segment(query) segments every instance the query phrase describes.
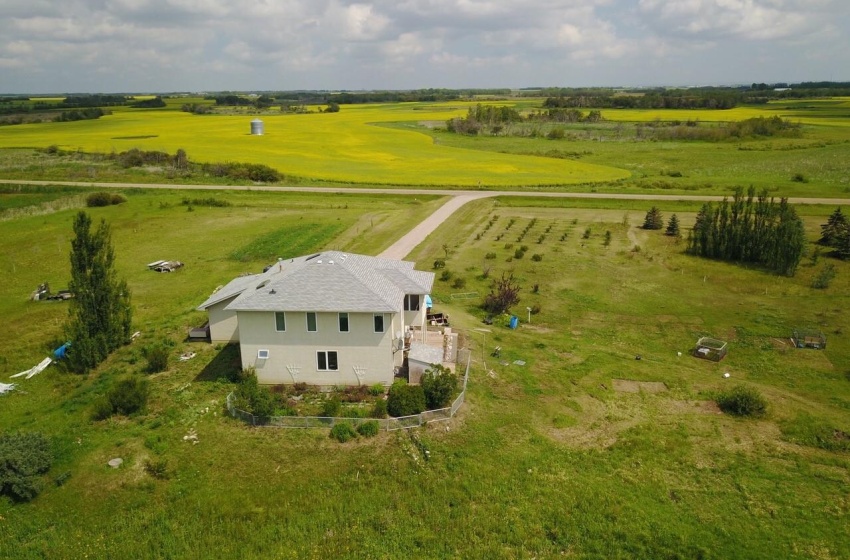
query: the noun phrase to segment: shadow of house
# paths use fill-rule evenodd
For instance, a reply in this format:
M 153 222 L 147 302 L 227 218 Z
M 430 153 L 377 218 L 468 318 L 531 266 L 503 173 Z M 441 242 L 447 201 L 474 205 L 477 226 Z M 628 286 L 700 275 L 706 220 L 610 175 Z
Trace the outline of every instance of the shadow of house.
M 215 356 L 199 373 L 194 379 L 195 382 L 214 382 L 222 380 L 232 382 L 237 382 L 242 368 L 241 363 L 240 351 L 238 344 L 227 344 Z

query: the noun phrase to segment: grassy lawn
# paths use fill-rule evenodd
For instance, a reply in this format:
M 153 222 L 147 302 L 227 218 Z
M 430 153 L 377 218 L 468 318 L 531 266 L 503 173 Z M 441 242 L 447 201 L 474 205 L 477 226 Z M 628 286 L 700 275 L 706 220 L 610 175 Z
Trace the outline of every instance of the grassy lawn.
M 850 264 L 835 262 L 839 275 L 825 291 L 810 288 L 811 279 L 831 259 L 805 260 L 795 278 L 778 277 L 750 268 L 692 258 L 672 238 L 638 229 L 647 207 L 635 202 L 568 202 L 532 199 L 483 200 L 466 205 L 410 256 L 423 268 L 444 255 L 453 278 L 435 283 L 437 310 L 448 311 L 475 358 L 466 405 L 452 422 L 341 445 L 330 440 L 326 430 L 253 429 L 223 415 L 223 400 L 233 386 L 223 376 L 235 360 L 232 348 L 183 341 L 186 327 L 205 321 L 194 308 L 212 289 L 243 272 L 253 272 L 292 246 L 300 252 L 328 246 L 375 255 L 443 201 L 437 199 L 239 192 L 192 193 L 128 191 L 125 205 L 90 210 L 111 222 L 119 272 L 131 285 L 140 340 L 116 353 L 96 372 L 81 378 L 51 368 L 0 399 L 0 422 L 6 430 L 39 430 L 53 437 L 56 459 L 41 495 L 28 505 L 0 501 L 1 555 L 11 558 L 220 558 L 237 556 L 248 558 L 846 558 L 850 464 L 845 438 L 850 431 L 850 351 L 847 343 Z M 6 335 L 0 343 L 2 378 L 36 364 L 58 342 L 66 309 L 61 303 L 25 301 L 30 291 L 47 279 L 56 290 L 65 286 L 73 209 L 0 221 L 1 313 Z M 145 414 L 90 422 L 91 402 L 120 376 L 143 369 L 142 345 L 163 338 L 173 343 L 169 370 L 150 377 L 153 394 Z M 518 330 L 507 329 L 505 317 L 485 326 L 477 305 L 490 283 L 480 275 L 489 264 L 491 278 L 512 272 L 522 287 Z M 758 421 L 721 415 L 712 400 L 713 393 L 740 382 L 759 389 L 769 401 L 769 416 Z M 731 351 L 721 364 L 695 359 L 687 353 L 701 334 L 728 340 Z M 816 326 L 829 336 L 826 351 L 795 350 L 787 342 L 793 326 Z M 143 265 L 157 259 L 182 259 L 187 267 L 174 274 L 152 274 Z M 800 207 L 812 240 L 831 208 Z M 661 209 L 666 220 L 674 210 L 688 228 L 697 208 L 679 203 Z M 209 196 L 232 203 L 228 208 L 181 204 L 184 197 Z M 624 392 L 616 380 L 658 383 L 667 390 Z M 166 477 L 156 478 L 145 472 L 145 461 L 166 461 Z M 188 349 L 199 354 L 183 363 L 175 358 Z M 105 465 L 113 456 L 125 459 L 119 470 Z M 198 435 L 198 445 L 182 439 L 192 428 Z M 525 307 L 540 306 L 528 324 Z M 514 254 L 523 244 L 529 247 L 522 259 Z M 70 472 L 61 487 L 52 481 Z M 474 292 L 478 299 L 452 297 Z

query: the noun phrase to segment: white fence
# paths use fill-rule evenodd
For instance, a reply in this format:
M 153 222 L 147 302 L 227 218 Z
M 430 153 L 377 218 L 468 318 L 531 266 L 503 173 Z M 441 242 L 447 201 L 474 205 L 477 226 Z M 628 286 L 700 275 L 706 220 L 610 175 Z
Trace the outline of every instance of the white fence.
M 232 403 L 233 393 L 228 394 L 226 401 L 227 409 L 232 416 L 252 425 L 256 426 L 290 428 L 330 428 L 339 423 L 349 423 L 355 427 L 366 422 L 377 421 L 382 430 L 389 431 L 413 428 L 432 422 L 445 421 L 451 419 L 458 411 L 465 401 L 465 395 L 467 388 L 471 358 L 471 353 L 467 351 L 459 351 L 459 364 L 463 361 L 461 357 L 462 353 L 466 352 L 466 364 L 461 391 L 450 407 L 440 409 L 425 411 L 419 414 L 402 417 L 394 417 L 382 419 L 293 416 L 282 416 L 260 417 L 236 408 Z

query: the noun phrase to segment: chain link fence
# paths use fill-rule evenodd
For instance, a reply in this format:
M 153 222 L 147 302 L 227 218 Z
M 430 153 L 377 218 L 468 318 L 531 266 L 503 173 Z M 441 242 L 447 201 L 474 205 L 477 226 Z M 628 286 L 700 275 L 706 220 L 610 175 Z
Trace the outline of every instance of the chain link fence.
M 415 428 L 431 422 L 447 421 L 451 419 L 463 405 L 468 382 L 471 359 L 471 352 L 467 349 L 460 349 L 458 353 L 458 364 L 465 362 L 465 370 L 462 381 L 462 390 L 450 407 L 440 409 L 425 411 L 419 414 L 402 417 L 394 417 L 382 419 L 293 416 L 283 416 L 261 417 L 239 409 L 233 405 L 233 391 L 227 395 L 226 404 L 228 412 L 234 417 L 254 426 L 289 428 L 330 428 L 339 423 L 348 423 L 355 427 L 366 422 L 377 421 L 382 430 L 387 431 Z

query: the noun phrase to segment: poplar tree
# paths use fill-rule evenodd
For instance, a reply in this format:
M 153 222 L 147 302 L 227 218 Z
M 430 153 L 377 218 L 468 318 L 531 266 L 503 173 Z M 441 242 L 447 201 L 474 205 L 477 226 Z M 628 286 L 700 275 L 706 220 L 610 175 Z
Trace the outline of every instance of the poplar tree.
M 129 290 L 125 281 L 118 278 L 114 266 L 114 253 L 111 242 L 111 233 L 108 225 L 103 219 L 96 230 L 92 232 L 92 220 L 86 212 L 81 211 L 76 216 L 73 227 L 75 235 L 70 256 L 71 266 L 71 279 L 69 287 L 74 296 L 70 301 L 69 316 L 65 326 L 65 333 L 71 344 L 67 357 L 69 370 L 78 373 L 84 373 L 96 367 L 113 351 L 130 340 L 132 316 Z
M 716 207 L 707 202 L 699 212 L 688 240 L 688 252 L 700 256 L 736 262 L 749 262 L 759 264 L 778 273 L 790 276 L 794 274 L 804 251 L 806 242 L 803 224 L 793 207 L 783 197 L 778 204 L 772 199 L 768 199 L 766 189 L 755 198 L 755 190 L 751 186 L 745 199 L 742 188 L 737 188 L 732 203 L 726 198 Z

